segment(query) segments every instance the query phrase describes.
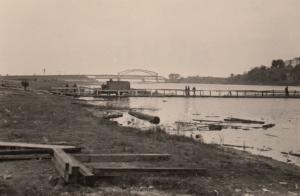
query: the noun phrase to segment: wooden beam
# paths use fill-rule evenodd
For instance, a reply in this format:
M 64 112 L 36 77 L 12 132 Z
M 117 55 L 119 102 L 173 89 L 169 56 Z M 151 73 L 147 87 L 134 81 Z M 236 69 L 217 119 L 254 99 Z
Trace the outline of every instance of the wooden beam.
M 36 148 L 18 148 L 10 147 L 6 147 L 5 150 L 0 150 L 0 155 L 10 155 L 33 154 L 53 154 L 53 149 L 46 149 L 40 148 L 42 149 Z M 77 147 L 73 148 L 64 149 L 65 152 L 70 153 L 77 153 L 81 152 L 81 148 Z M 8 148 L 8 150 L 6 149 Z
M 83 184 L 84 185 L 93 186 L 95 182 L 95 177 L 92 171 L 79 161 L 73 157 L 74 156 L 69 155 L 72 160 L 72 164 L 73 164 L 79 167 L 79 170 L 81 178 L 80 177 L 79 182 Z
M 24 154 L 26 155 L 20 154 L 22 155 L 0 155 L 0 162 L 5 161 L 9 161 L 26 160 L 36 160 L 47 159 L 51 159 L 51 156 L 48 154 Z
M 171 156 L 170 154 L 73 154 L 74 157 L 80 161 L 85 162 L 124 162 L 143 161 L 162 161 L 169 160 Z
M 55 163 L 55 165 L 60 174 L 64 179 L 66 183 L 72 183 L 77 181 L 77 177 L 79 173 L 79 168 L 77 165 L 73 164 L 72 165 L 72 160 L 69 155 L 68 155 L 61 149 L 53 149 L 54 153 L 53 154 L 53 160 Z
M 20 155 L 37 154 L 51 154 L 52 152 L 52 150 L 50 149 L 14 149 L 12 150 L 0 150 L 0 155 Z
M 177 175 L 192 176 L 203 175 L 206 173 L 206 169 L 200 168 L 156 168 L 158 167 L 152 168 L 133 167 L 131 168 L 111 167 L 103 167 L 99 168 L 93 168 L 93 171 L 96 177 L 108 177 L 119 176 L 140 175 L 168 175 Z
M 59 145 L 54 145 L 38 144 L 29 143 L 13 142 L 0 142 L 0 147 L 7 147 L 24 148 L 33 148 L 50 149 L 56 148 L 65 149 L 63 150 L 68 149 L 72 149 L 76 148 L 75 146 Z
M 93 185 L 94 183 L 94 174 L 85 166 L 77 160 L 72 156 L 64 152 L 64 150 L 60 149 L 54 149 L 53 148 L 54 152 L 53 160 L 58 171 L 67 183 L 80 182 L 86 185 Z

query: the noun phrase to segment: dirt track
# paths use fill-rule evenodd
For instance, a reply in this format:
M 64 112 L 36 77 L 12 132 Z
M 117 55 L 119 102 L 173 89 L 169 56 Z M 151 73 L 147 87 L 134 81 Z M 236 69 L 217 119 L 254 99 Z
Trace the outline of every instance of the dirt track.
M 11 90 L 3 88 L 0 92 L 0 141 L 43 143 L 51 144 L 64 143 L 82 147 L 84 152 L 103 153 L 170 153 L 172 156 L 171 160 L 157 163 L 157 166 L 198 167 L 208 168 L 208 175 L 200 177 L 155 177 L 129 178 L 102 180 L 98 181 L 96 187 L 91 188 L 78 185 L 65 185 L 57 174 L 51 161 L 45 160 L 5 162 L 0 162 L 0 195 L 102 195 L 164 195 L 174 193 L 202 195 L 240 195 L 246 194 L 259 195 L 287 195 L 300 192 L 298 187 L 300 183 L 300 168 L 295 166 L 279 162 L 268 158 L 251 155 L 247 153 L 230 149 L 222 149 L 217 146 L 199 143 L 190 139 L 176 136 L 170 136 L 164 133 L 143 132 L 137 129 L 121 127 L 110 121 L 97 118 L 80 105 L 72 104 L 72 98 L 59 96 L 38 92 L 25 92 L 21 90 Z

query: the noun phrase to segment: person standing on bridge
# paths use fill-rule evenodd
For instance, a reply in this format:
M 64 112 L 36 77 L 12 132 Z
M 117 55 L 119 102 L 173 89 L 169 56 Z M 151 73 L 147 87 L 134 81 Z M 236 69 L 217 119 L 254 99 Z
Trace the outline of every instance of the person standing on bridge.
M 196 96 L 196 89 L 195 85 L 192 89 L 193 93 L 193 96 Z
M 285 88 L 285 94 L 288 98 L 289 95 L 289 92 L 288 87 L 287 85 Z

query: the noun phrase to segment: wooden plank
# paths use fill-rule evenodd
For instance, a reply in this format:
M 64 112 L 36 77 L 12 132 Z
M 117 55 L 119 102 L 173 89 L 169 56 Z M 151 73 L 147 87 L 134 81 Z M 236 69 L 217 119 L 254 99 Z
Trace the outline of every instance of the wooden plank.
M 124 162 L 143 161 L 162 161 L 169 160 L 171 156 L 170 154 L 73 154 L 74 157 L 78 160 L 82 162 Z
M 203 175 L 206 173 L 206 169 L 202 168 L 156 168 L 158 167 L 153 168 L 149 168 L 133 167 L 129 168 L 111 167 L 103 167 L 99 168 L 93 168 L 93 171 L 96 177 L 111 177 L 115 176 L 144 175 L 182 175 L 186 176 Z
M 0 155 L 0 162 L 5 161 L 9 161 L 26 160 L 36 160 L 47 159 L 51 159 L 51 156 L 48 154 L 28 154 L 30 155 L 26 154 L 27 155 L 20 154 L 22 155 Z
M 29 143 L 13 142 L 0 142 L 0 147 L 12 147 L 29 148 L 33 148 L 50 149 L 57 148 L 64 149 L 68 149 L 77 148 L 74 146 L 58 145 L 54 145 L 38 144 Z
M 61 164 L 60 165 L 60 161 L 59 163 L 56 158 L 53 157 L 52 160 L 53 163 L 56 169 L 56 170 L 59 174 L 64 180 L 67 184 L 68 182 L 68 180 L 65 175 L 66 168 Z

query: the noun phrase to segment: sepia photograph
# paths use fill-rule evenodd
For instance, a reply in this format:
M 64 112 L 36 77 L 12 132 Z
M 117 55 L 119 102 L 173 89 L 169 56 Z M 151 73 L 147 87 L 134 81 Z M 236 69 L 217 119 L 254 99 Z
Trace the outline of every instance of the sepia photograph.
M 0 196 L 209 196 L 300 196 L 300 24 L 300 0 L 54 0 L 0 0 Z

